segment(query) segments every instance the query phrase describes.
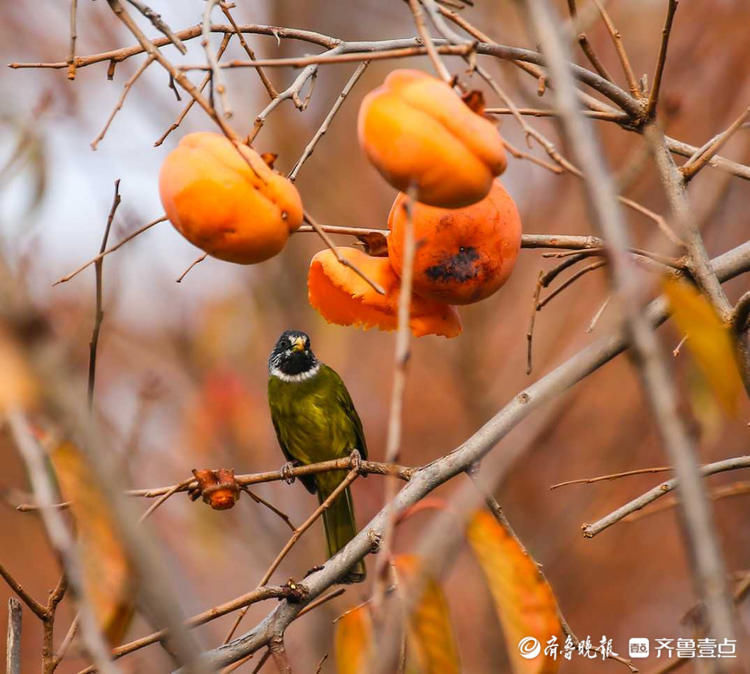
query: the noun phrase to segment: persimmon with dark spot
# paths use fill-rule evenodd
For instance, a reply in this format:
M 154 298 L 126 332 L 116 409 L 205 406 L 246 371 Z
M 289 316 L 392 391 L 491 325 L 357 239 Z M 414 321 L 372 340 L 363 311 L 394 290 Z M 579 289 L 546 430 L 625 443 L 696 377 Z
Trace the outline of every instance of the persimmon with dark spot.
M 486 198 L 473 205 L 458 209 L 437 208 L 420 203 L 413 203 L 411 210 L 416 248 L 414 263 L 413 288 L 423 297 L 450 304 L 468 304 L 484 299 L 498 290 L 510 276 L 520 249 L 521 235 L 521 221 L 515 203 L 497 179 Z M 401 276 L 403 264 L 403 239 L 408 216 L 406 194 L 400 193 L 394 202 L 389 217 L 388 225 L 391 232 L 388 238 L 389 259 L 396 273 Z
M 503 142 L 495 125 L 474 111 L 444 82 L 417 70 L 395 70 L 389 74 L 382 86 L 369 93 L 364 99 L 359 111 L 358 132 L 360 143 L 371 162 L 389 183 L 399 190 L 406 191 L 414 187 L 418 201 L 431 205 L 448 208 L 464 207 L 480 200 L 488 194 L 494 177 L 505 171 L 507 163 Z
M 216 133 L 201 132 L 186 135 L 165 160 L 160 171 L 159 184 L 161 200 L 170 221 L 186 239 L 212 256 L 227 261 L 244 264 L 257 263 L 274 256 L 282 250 L 290 234 L 301 226 L 303 214 L 302 202 L 297 190 L 290 181 L 272 169 L 260 155 L 248 146 L 235 146 L 230 140 Z

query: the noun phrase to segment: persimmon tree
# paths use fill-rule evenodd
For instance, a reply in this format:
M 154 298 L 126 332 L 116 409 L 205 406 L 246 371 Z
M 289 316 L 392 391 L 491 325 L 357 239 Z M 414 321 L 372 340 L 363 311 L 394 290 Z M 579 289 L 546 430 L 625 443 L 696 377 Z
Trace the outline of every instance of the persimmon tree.
M 750 166 L 719 154 L 732 136 L 743 133 L 748 112 L 698 147 L 664 133 L 668 106 L 660 102 L 671 37 L 679 28 L 678 1 L 665 0 L 660 46 L 650 74 L 636 77 L 621 35 L 603 3 L 555 5 L 544 0 L 519 3 L 534 49 L 496 42 L 492 25 L 475 25 L 469 0 L 411 0 L 399 4 L 411 36 L 353 42 L 300 27 L 239 23 L 232 4 L 216 0 L 195 4 L 197 24 L 179 29 L 139 0 L 108 0 L 109 19 L 121 26 L 124 45 L 84 56 L 76 48 L 77 1 L 71 0 L 70 53 L 54 62 L 10 64 L 16 78 L 33 77 L 39 69 L 59 70 L 73 83 L 83 69 L 116 70 L 125 61 L 140 61 L 93 146 L 103 142 L 123 105 L 139 105 L 130 90 L 147 69 L 162 69 L 184 107 L 157 145 L 171 135 L 182 138 L 154 174 L 165 212 L 112 244 L 111 228 L 121 202 L 118 180 L 99 253 L 57 283 L 65 283 L 93 265 L 96 283 L 96 310 L 86 373 L 68 357 L 69 347 L 56 337 L 48 316 L 34 303 L 13 260 L 0 260 L 0 414 L 27 468 L 33 499 L 23 509 L 39 513 L 62 570 L 60 581 L 44 604 L 25 589 L 12 569 L 0 564 L 3 577 L 22 603 L 11 602 L 7 672 L 20 672 L 20 636 L 39 622 L 43 633 L 42 671 L 64 667 L 73 643 L 81 646 L 89 663 L 83 671 L 115 672 L 129 654 L 160 643 L 179 672 L 258 670 L 270 659 L 280 671 L 395 672 L 461 672 L 461 644 L 455 634 L 442 580 L 461 547 L 474 554 L 503 630 L 512 672 L 554 672 L 567 666 L 557 652 L 584 652 L 638 672 L 634 664 L 607 643 L 584 643 L 564 617 L 566 608 L 511 526 L 493 493 L 509 464 L 481 462 L 536 410 L 559 403 L 564 393 L 625 351 L 629 352 L 673 476 L 582 529 L 589 539 L 674 490 L 683 540 L 702 617 L 694 629 L 702 637 L 735 644 L 741 637 L 704 477 L 750 467 L 750 456 L 737 456 L 701 465 L 658 327 L 672 317 L 722 419 L 746 413 L 750 381 L 749 292 L 732 302 L 721 284 L 750 270 L 750 238 L 710 259 L 688 187 L 701 171 L 718 171 L 737 181 L 750 180 Z M 95 389 L 100 330 L 104 329 L 102 269 L 111 254 L 127 260 L 128 242 L 167 221 L 202 252 L 180 278 L 209 256 L 231 264 L 262 264 L 307 233 L 322 243 L 306 271 L 309 302 L 325 320 L 339 325 L 396 331 L 385 451 L 376 460 L 351 457 L 254 473 L 242 465 L 185 466 L 181 481 L 165 486 L 124 487 L 108 428 L 97 422 Z M 555 262 L 528 290 L 532 319 L 520 329 L 527 342 L 527 373 L 534 377 L 471 436 L 422 465 L 406 465 L 402 431 L 411 342 L 428 334 L 463 340 L 460 306 L 487 301 L 510 278 L 521 249 L 544 250 Z M 178 493 L 223 511 L 248 498 L 271 510 L 291 533 L 255 586 L 241 595 L 185 618 L 156 537 L 145 520 Z M 359 107 L 358 128 L 340 129 L 398 193 L 380 228 L 330 223 L 327 213 L 311 213 L 294 183 L 314 151 L 325 152 L 325 134 L 343 106 Z M 541 309 L 587 274 L 602 267 L 607 273 L 608 297 L 591 321 L 591 331 L 605 310 L 616 315 L 613 328 L 538 377 L 533 373 L 533 337 Z M 309 559 L 311 570 L 282 583 L 278 570 L 290 551 L 343 490 L 366 476 L 383 484 L 379 510 L 341 551 L 328 560 Z M 503 178 L 524 162 L 536 171 L 579 178 L 588 205 L 587 235 L 521 231 L 524 218 Z M 267 120 L 285 103 L 304 113 L 327 66 L 350 62 L 355 69 L 316 130 L 286 175 L 273 168 L 279 157 L 256 149 Z M 338 618 L 330 648 L 334 663 L 299 662 L 285 647 L 285 631 L 294 621 L 342 593 L 341 579 L 364 558 L 372 559 L 366 594 Z M 604 123 L 643 138 L 649 153 L 637 161 L 656 171 L 670 209 L 662 214 L 624 195 L 610 168 L 594 123 Z M 280 500 L 287 481 L 332 471 L 342 473 L 342 484 L 297 526 L 281 506 L 254 493 L 253 486 L 276 481 Z M 265 91 L 270 102 L 251 121 L 234 116 L 226 74 L 241 71 L 244 85 Z M 535 82 L 543 107 L 522 106 L 523 86 L 501 84 L 494 69 L 499 61 Z M 394 551 L 394 532 L 406 521 L 427 510 L 430 521 L 406 554 Z M 234 622 L 224 641 L 204 648 L 193 636 L 192 628 L 231 614 Z M 618 61 L 617 75 L 607 68 L 586 34 L 595 25 L 605 27 Z M 258 38 L 302 45 L 302 55 L 258 59 L 251 45 Z M 394 68 L 381 86 L 363 96 L 357 83 L 373 61 L 387 61 Z M 662 241 L 640 248 L 626 213 L 637 214 Z M 127 631 L 134 614 L 144 614 L 154 631 L 132 640 Z M 192 107 L 211 131 L 183 134 L 183 121 Z M 519 128 L 529 147 L 519 149 L 505 137 L 505 125 Z M 64 627 L 56 617 L 62 601 L 74 604 L 76 617 Z M 275 72 L 288 66 L 297 70 L 285 89 L 275 88 Z M 737 671 L 734 660 L 705 660 L 708 671 Z M 253 625 L 244 615 L 262 601 L 269 611 Z M 555 138 L 542 133 L 534 119 L 555 118 Z M 435 489 L 457 482 L 449 500 L 433 495 Z M 745 574 L 733 596 L 741 600 L 750 585 Z M 201 62 L 185 46 L 197 41 L 204 50 Z

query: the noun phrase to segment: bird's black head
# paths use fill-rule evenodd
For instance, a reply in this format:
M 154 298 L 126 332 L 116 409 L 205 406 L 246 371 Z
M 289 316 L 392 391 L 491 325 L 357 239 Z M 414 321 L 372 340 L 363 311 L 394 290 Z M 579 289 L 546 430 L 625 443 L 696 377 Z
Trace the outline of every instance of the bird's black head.
M 310 337 L 303 332 L 295 330 L 287 330 L 279 337 L 269 358 L 269 373 L 273 375 L 292 377 L 309 373 L 317 368 L 318 362 L 310 347 Z

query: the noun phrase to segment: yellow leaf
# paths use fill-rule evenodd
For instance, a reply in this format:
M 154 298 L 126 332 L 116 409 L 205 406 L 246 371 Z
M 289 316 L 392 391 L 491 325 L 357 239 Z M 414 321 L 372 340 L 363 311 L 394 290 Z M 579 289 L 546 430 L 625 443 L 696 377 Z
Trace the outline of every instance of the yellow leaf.
M 558 616 L 556 599 L 550 586 L 543 578 L 535 564 L 521 547 L 513 536 L 487 511 L 479 511 L 474 515 L 467 529 L 467 538 L 487 580 L 504 633 L 514 674 L 552 674 L 558 670 L 558 661 L 544 655 L 545 643 L 555 635 L 559 646 L 562 636 L 562 629 Z M 535 652 L 537 642 L 540 647 L 540 655 L 527 659 L 522 656 L 518 646 L 526 637 L 527 653 Z
M 458 674 L 460 667 L 457 645 L 449 617 L 448 605 L 442 589 L 434 579 L 428 578 L 422 595 L 410 617 L 406 648 L 409 655 L 414 657 L 414 667 L 424 674 Z M 393 562 L 400 581 L 409 582 L 416 578 L 419 572 L 419 558 L 415 555 L 399 555 Z
M 343 615 L 337 622 L 334 637 L 334 649 L 337 674 L 363 674 L 371 650 L 373 633 L 371 617 L 367 606 L 360 606 Z
M 722 407 L 728 414 L 736 414 L 740 394 L 743 387 L 737 365 L 735 345 L 729 327 L 723 323 L 710 302 L 692 284 L 682 280 L 664 279 L 663 289 L 668 299 L 674 320 L 681 332 L 687 336 L 686 346 Z
M 2 375 L 0 379 L 0 415 L 14 407 L 26 407 L 32 404 L 37 394 L 37 387 L 21 351 L 14 339 L 0 326 L 0 371 Z
M 71 501 L 71 511 L 75 521 L 83 575 L 84 591 L 90 602 L 98 622 L 110 645 L 120 644 L 134 613 L 134 591 L 130 584 L 133 574 L 125 552 L 118 538 L 108 505 L 97 485 L 80 450 L 71 443 L 63 442 L 52 451 L 51 458 L 63 499 Z

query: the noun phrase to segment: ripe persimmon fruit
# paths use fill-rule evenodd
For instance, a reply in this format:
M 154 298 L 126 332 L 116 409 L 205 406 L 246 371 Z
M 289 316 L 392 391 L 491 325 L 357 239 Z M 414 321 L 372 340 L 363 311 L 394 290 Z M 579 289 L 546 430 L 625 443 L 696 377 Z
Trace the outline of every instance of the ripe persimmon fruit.
M 450 304 L 468 304 L 484 299 L 499 289 L 510 275 L 519 252 L 521 240 L 521 221 L 515 203 L 499 181 L 495 180 L 487 197 L 471 206 L 458 209 L 438 208 L 415 202 L 411 209 L 416 249 L 414 263 L 413 287 L 415 291 L 424 297 Z M 395 272 L 400 276 L 402 271 L 404 230 L 407 223 L 407 196 L 402 193 L 397 196 L 389 215 L 388 255 Z
M 270 168 L 254 150 L 244 145 L 237 147 L 221 134 L 200 132 L 186 135 L 164 161 L 159 176 L 160 196 L 167 215 L 174 226 L 187 240 L 216 258 L 242 264 L 256 263 L 270 258 L 282 250 L 290 234 L 301 225 L 303 216 L 302 202 L 298 191 L 290 181 Z
M 382 86 L 369 93 L 361 104 L 358 121 L 359 141 L 371 162 L 391 185 L 405 192 L 414 186 L 418 201 L 434 206 L 453 208 L 467 206 L 484 198 L 489 191 L 494 177 L 505 171 L 507 163 L 503 142 L 494 124 L 469 108 L 448 84 L 422 72 L 413 70 L 395 70 L 389 74 Z

